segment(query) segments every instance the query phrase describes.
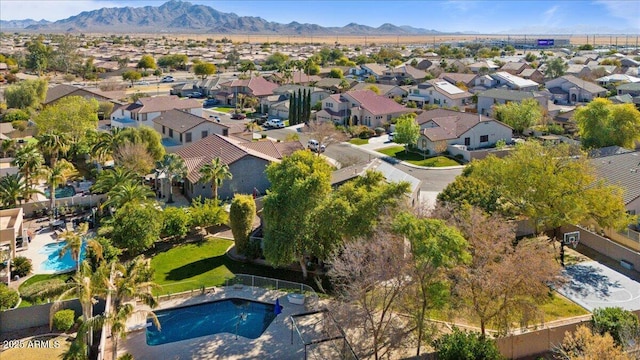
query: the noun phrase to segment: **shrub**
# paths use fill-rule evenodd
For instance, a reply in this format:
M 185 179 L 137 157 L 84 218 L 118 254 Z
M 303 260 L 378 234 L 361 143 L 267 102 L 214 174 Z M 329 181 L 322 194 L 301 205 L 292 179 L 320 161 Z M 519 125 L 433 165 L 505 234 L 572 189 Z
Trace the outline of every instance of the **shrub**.
M 28 126 L 28 125 L 27 121 L 17 120 L 11 122 L 13 128 L 19 131 L 25 131 Z
M 191 221 L 190 214 L 182 208 L 166 207 L 164 210 L 164 220 L 163 224 L 162 233 L 165 236 L 178 237 L 182 237 L 186 236 L 189 230 L 189 225 Z
M 437 358 L 440 360 L 472 360 L 479 359 L 494 360 L 503 359 L 494 341 L 490 339 L 483 337 L 478 333 L 464 332 L 454 327 L 453 333 L 444 335 L 433 343 L 434 347 L 437 352 Z
M 375 131 L 371 129 L 365 127 L 358 135 L 358 137 L 362 139 L 366 139 L 370 138 L 375 135 Z
M 64 310 L 61 310 L 55 313 L 53 317 L 53 325 L 57 330 L 66 332 L 71 329 L 75 321 L 75 311 L 68 309 Z
M 20 290 L 20 294 L 23 299 L 27 300 L 32 303 L 37 303 L 41 302 L 44 297 L 48 294 L 55 293 L 54 289 L 59 289 L 64 283 L 63 279 L 55 278 L 53 279 L 45 280 L 36 282 L 25 286 L 26 285 L 21 286 Z
M 382 127 L 378 127 L 374 129 L 376 136 L 380 136 L 386 132 L 386 130 Z
M 2 120 L 2 122 L 8 122 L 21 121 L 25 121 L 29 120 L 30 116 L 26 111 L 18 109 L 9 109 L 4 116 Z
M 20 296 L 16 290 L 8 288 L 8 286 L 0 282 L 0 311 L 3 310 L 10 309 L 14 307 L 18 304 Z
M 612 337 L 617 345 L 625 347 L 636 338 L 640 337 L 640 323 L 637 316 L 633 312 L 617 307 L 608 307 L 593 310 L 592 322 L 594 331 L 603 335 L 608 332 Z
M 551 124 L 547 126 L 547 129 L 549 133 L 557 135 L 561 135 L 564 134 L 564 129 L 561 125 L 557 124 Z
M 506 141 L 503 139 L 501 139 L 496 142 L 495 146 L 497 149 L 501 149 L 505 147 L 506 145 Z
M 13 259 L 12 264 L 11 274 L 16 275 L 20 277 L 24 277 L 28 275 L 32 270 L 32 265 L 31 260 L 22 256 L 20 256 Z
M 236 243 L 237 251 L 241 254 L 248 255 L 249 236 L 252 230 L 253 221 L 256 211 L 255 201 L 251 195 L 244 195 L 236 194 L 232 202 L 231 203 L 229 217 L 231 229 Z

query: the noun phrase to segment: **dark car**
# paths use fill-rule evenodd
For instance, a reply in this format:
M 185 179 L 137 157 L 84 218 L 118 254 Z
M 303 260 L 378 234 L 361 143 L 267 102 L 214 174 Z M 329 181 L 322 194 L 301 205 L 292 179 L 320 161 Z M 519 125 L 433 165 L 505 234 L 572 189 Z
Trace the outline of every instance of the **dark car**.
M 217 100 L 215 99 L 208 99 L 204 101 L 203 104 L 204 107 L 214 107 L 217 102 Z
M 231 115 L 231 119 L 238 120 L 242 120 L 246 118 L 246 115 L 242 113 L 235 113 Z

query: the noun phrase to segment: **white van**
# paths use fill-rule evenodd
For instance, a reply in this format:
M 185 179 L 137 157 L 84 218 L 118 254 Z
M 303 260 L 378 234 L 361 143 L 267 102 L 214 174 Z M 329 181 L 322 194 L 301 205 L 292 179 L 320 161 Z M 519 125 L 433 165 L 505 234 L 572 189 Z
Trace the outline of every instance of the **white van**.
M 307 148 L 314 152 L 324 152 L 325 150 L 325 145 L 321 145 L 318 141 L 314 139 L 310 139 L 307 144 Z

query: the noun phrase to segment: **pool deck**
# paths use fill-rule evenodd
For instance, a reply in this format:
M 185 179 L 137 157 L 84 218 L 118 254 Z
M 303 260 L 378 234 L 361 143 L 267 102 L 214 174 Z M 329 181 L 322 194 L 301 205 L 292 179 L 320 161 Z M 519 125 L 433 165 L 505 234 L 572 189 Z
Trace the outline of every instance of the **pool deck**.
M 24 256 L 32 260 L 34 274 L 52 274 L 58 272 L 54 270 L 46 270 L 42 269 L 42 264 L 46 262 L 49 254 L 40 253 L 45 245 L 58 242 L 53 236 L 54 232 L 48 229 L 44 229 L 37 231 L 38 227 L 48 223 L 48 222 L 40 224 L 32 223 L 30 229 L 35 232 L 35 237 L 31 239 L 27 249 L 18 252 L 17 256 Z
M 174 299 L 163 301 L 157 310 L 200 303 L 229 298 L 241 298 L 273 304 L 278 298 L 283 310 L 258 339 L 250 339 L 227 333 L 216 334 L 155 346 L 150 346 L 146 344 L 145 316 L 138 316 L 129 322 L 127 327 L 136 329 L 128 334 L 126 341 L 120 341 L 118 356 L 129 352 L 136 360 L 147 359 L 257 359 L 304 359 L 304 347 L 296 332 L 291 345 L 291 327 L 289 316 L 307 311 L 304 306 L 289 303 L 285 292 L 246 286 L 239 288 L 229 286 L 204 294 L 199 294 L 189 298 Z M 111 348 L 110 339 L 108 339 L 105 358 L 111 358 L 110 350 Z

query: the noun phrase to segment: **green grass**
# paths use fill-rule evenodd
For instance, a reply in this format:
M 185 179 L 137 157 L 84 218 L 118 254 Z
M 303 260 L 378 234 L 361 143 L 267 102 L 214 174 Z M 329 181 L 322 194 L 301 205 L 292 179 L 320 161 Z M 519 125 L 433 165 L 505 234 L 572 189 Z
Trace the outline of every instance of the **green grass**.
M 400 160 L 408 162 L 415 165 L 429 167 L 443 167 L 460 165 L 457 161 L 443 156 L 430 157 L 425 159 L 423 154 L 411 152 L 406 152 L 403 146 L 393 146 L 377 150 L 379 152 L 388 156 L 396 158 Z
M 316 287 L 312 279 L 304 281 L 300 272 L 280 269 L 248 263 L 236 262 L 225 255 L 226 250 L 233 242 L 229 240 L 215 238 L 211 238 L 202 242 L 182 244 L 154 256 L 151 261 L 151 267 L 155 270 L 154 282 L 162 287 L 156 291 L 156 295 L 186 291 L 207 287 L 224 285 L 226 279 L 231 278 L 238 273 L 242 273 L 274 278 L 296 282 L 303 282 L 315 288 Z
M 354 138 L 350 140 L 349 139 L 349 143 L 356 145 L 361 145 L 368 144 L 369 140 L 367 139 Z
M 236 108 L 228 107 L 214 107 L 213 110 L 226 113 L 230 113 L 234 111 L 235 109 Z
M 544 318 L 546 323 L 547 322 L 564 318 L 579 316 L 588 314 L 588 311 L 577 304 L 569 300 L 563 296 L 558 294 L 554 292 L 553 297 L 549 302 L 541 306 L 541 308 L 545 314 Z
M 73 273 L 67 273 L 63 274 L 38 274 L 31 277 L 19 286 L 19 290 L 22 294 L 28 287 L 36 283 L 53 279 L 59 279 L 65 282 L 69 277 L 73 276 Z M 24 307 L 28 307 L 37 304 L 41 302 L 33 303 L 29 301 L 23 298 L 19 306 L 20 308 Z

